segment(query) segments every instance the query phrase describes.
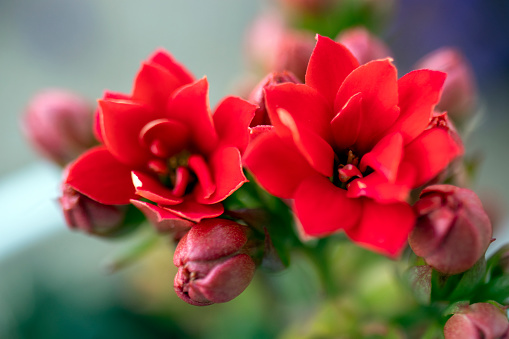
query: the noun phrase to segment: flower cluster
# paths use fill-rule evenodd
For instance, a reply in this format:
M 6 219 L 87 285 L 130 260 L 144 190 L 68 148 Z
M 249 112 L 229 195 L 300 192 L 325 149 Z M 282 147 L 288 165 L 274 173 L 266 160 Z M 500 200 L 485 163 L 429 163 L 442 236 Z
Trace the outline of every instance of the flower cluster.
M 65 167 L 60 202 L 68 227 L 101 237 L 120 237 L 144 223 L 153 225 L 158 237 L 170 236 L 176 247 L 173 260 L 177 270 L 173 286 L 177 295 L 188 304 L 201 306 L 230 301 L 248 287 L 258 267 L 271 271 L 285 269 L 292 251 L 302 251 L 322 266 L 325 244 L 312 238 L 331 240 L 333 234 L 345 234 L 355 245 L 393 259 L 401 258 L 404 250 L 411 267 L 402 275 L 419 300 L 449 317 L 445 329 L 446 338 L 454 338 L 465 333 L 481 333 L 490 338 L 490 327 L 497 327 L 496 336 L 508 336 L 508 323 L 489 279 L 501 279 L 507 271 L 502 267 L 508 251 L 498 255 L 488 266 L 483 257 L 492 239 L 492 225 L 476 194 L 468 189 L 444 184 L 457 182 L 456 170 L 466 170 L 461 159 L 465 150 L 459 134 L 444 110 L 451 108 L 457 120 L 473 107 L 473 101 L 464 99 L 473 92 L 473 86 L 465 86 L 469 68 L 454 64 L 440 65 L 435 56 L 420 62 L 456 75 L 449 83 L 441 70 L 419 69 L 399 77 L 387 46 L 364 29 L 356 27 L 337 36 L 336 41 L 318 34 L 314 48 L 305 34 L 292 40 L 282 27 L 273 43 L 279 52 L 269 56 L 271 61 L 259 61 L 269 73 L 246 97 L 226 96 L 211 110 L 209 106 L 207 77 L 197 79 L 165 50 L 156 50 L 139 68 L 131 94 L 106 91 L 93 117 L 88 106 L 70 94 L 41 94 L 29 107 L 25 121 L 27 134 L 51 158 Z M 304 8 L 313 4 L 316 13 L 334 2 L 284 1 L 286 7 Z M 446 315 L 440 305 L 462 300 L 494 302 L 463 303 Z M 69 129 L 62 123 L 71 119 L 87 131 Z M 269 43 L 254 31 L 252 45 Z M 35 127 L 40 121 L 53 127 L 44 133 Z M 321 278 L 330 279 L 330 273 L 322 267 Z

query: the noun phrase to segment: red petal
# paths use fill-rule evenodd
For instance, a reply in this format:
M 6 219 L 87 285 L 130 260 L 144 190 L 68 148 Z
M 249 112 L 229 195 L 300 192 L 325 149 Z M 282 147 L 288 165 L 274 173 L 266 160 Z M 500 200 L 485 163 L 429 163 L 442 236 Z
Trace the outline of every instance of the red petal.
M 257 125 L 259 126 L 251 127 L 249 129 L 249 143 L 253 142 L 258 136 L 262 135 L 267 132 L 273 130 L 273 126 L 271 125 Z
M 181 64 L 174 59 L 171 54 L 166 51 L 162 49 L 158 49 L 148 58 L 148 62 L 160 65 L 164 68 L 170 73 L 179 79 L 182 85 L 191 83 L 195 81 L 195 79 L 191 72 L 190 72 Z
M 222 146 L 232 146 L 238 148 L 242 154 L 243 153 L 249 141 L 249 125 L 254 116 L 256 106 L 240 98 L 230 96 L 222 100 L 217 107 L 213 116 L 214 124 Z
M 292 198 L 300 182 L 309 176 L 318 174 L 308 163 L 293 144 L 289 143 L 285 143 L 276 135 L 275 131 L 268 131 L 254 140 L 248 147 L 244 156 L 244 162 L 246 166 L 253 174 L 261 185 L 270 193 L 282 198 Z
M 349 229 L 357 224 L 361 215 L 361 205 L 360 200 L 347 198 L 347 191 L 333 185 L 327 178 L 319 176 L 312 176 L 303 181 L 295 193 L 295 211 L 302 225 L 304 231 L 307 235 L 316 236 L 325 236 L 336 231 Z
M 277 109 L 281 108 L 286 110 L 292 117 L 298 126 L 304 125 L 309 129 L 331 144 L 332 140 L 330 125 L 330 121 L 333 116 L 332 106 L 326 101 L 324 97 L 311 87 L 302 84 L 284 83 L 272 87 L 266 88 L 265 93 L 266 107 L 273 125 L 276 126 L 280 123 L 277 113 Z
M 399 104 L 400 110 L 400 115 L 389 131 L 390 132 L 400 132 L 403 136 L 404 140 L 404 144 L 406 144 L 414 139 L 427 127 L 432 115 L 433 108 L 439 101 L 441 91 L 446 75 L 442 72 L 427 70 L 418 70 L 409 73 L 398 80 Z
M 101 123 L 100 110 L 100 106 L 98 106 L 96 111 L 95 114 L 95 119 L 94 128 L 93 132 L 96 139 L 102 143 L 104 143 L 104 139 L 102 135 Z M 129 100 L 131 96 L 121 93 L 113 92 L 109 91 L 105 91 L 103 95 L 103 99 L 112 99 Z
M 196 187 L 194 193 L 198 200 L 202 199 L 206 199 L 210 197 L 214 192 L 216 190 L 216 186 L 212 178 L 211 172 L 207 163 L 201 155 L 191 155 L 188 162 L 189 167 L 195 174 L 197 178 L 198 182 Z
M 381 203 L 404 202 L 407 200 L 411 188 L 403 183 L 389 183 L 386 178 L 376 172 L 374 172 L 363 178 L 360 178 L 353 181 L 348 185 L 348 191 L 347 196 L 350 198 L 358 198 L 364 196 L 371 198 Z
M 188 145 L 190 132 L 188 126 L 174 120 L 162 119 L 158 119 L 150 122 L 140 131 L 139 138 L 140 144 L 144 145 L 147 149 L 151 149 L 152 153 L 157 156 L 163 158 L 168 158 L 184 150 Z
M 131 179 L 131 172 L 130 168 L 121 163 L 103 146 L 98 146 L 88 151 L 82 155 L 73 163 L 68 168 L 68 173 L 65 182 L 70 185 L 76 190 L 101 203 L 109 205 L 120 205 L 129 204 L 129 200 L 136 197 L 134 188 Z
M 361 93 L 357 93 L 350 98 L 345 105 L 331 121 L 331 127 L 336 149 L 339 152 L 352 146 L 355 142 L 359 134 L 362 123 L 362 97 Z
M 380 204 L 370 199 L 363 199 L 362 217 L 360 222 L 357 227 L 346 230 L 347 235 L 355 242 L 362 246 L 371 250 L 388 256 L 393 258 L 397 258 L 406 245 L 408 236 L 415 223 L 415 216 L 411 207 L 407 203 Z
M 278 119 L 280 123 L 275 128 L 277 134 L 283 137 L 287 134 L 290 134 L 291 139 L 304 157 L 315 170 L 321 174 L 328 177 L 332 176 L 334 157 L 334 152 L 330 145 L 319 136 L 302 125 L 298 127 L 290 114 L 285 110 L 281 108 L 277 110 Z
M 167 205 L 173 205 L 181 203 L 183 200 L 183 198 L 174 195 L 171 190 L 163 186 L 160 182 L 149 175 L 143 173 L 138 171 L 132 171 L 132 182 L 136 190 L 136 193 L 141 196 L 158 204 Z
M 360 169 L 363 173 L 368 166 L 385 177 L 389 182 L 393 183 L 396 179 L 397 173 L 401 160 L 403 152 L 403 139 L 400 133 L 394 133 L 384 137 L 375 145 L 373 149 L 362 157 L 360 164 Z
M 240 187 L 244 183 L 248 181 L 243 173 L 240 153 L 238 149 L 234 147 L 227 147 L 216 150 L 210 157 L 209 163 L 216 189 L 212 195 L 203 199 L 197 198 L 197 202 L 211 204 L 222 201 L 229 196 Z
M 131 203 L 139 209 L 146 217 L 159 231 L 164 232 L 170 232 L 168 231 L 177 232 L 184 231 L 190 229 L 194 224 L 193 222 L 184 219 L 166 209 L 157 206 L 149 203 L 136 200 L 131 200 Z
M 101 108 L 101 116 L 102 134 L 105 144 L 113 155 L 118 158 L 121 162 L 134 167 L 138 167 L 142 166 L 148 161 L 151 156 L 147 149 L 139 143 L 139 134 L 143 127 L 149 122 L 158 118 L 156 114 L 151 111 L 149 107 L 141 104 L 129 101 L 107 100 L 100 100 L 99 104 Z
M 346 77 L 355 69 L 359 67 L 359 63 L 346 47 L 324 36 L 317 35 L 317 42 L 313 52 L 310 58 L 305 77 L 305 83 L 315 89 L 327 99 L 329 103 L 333 104 L 337 92 Z
M 191 84 L 182 87 L 173 95 L 168 104 L 168 118 L 177 120 L 190 127 L 193 142 L 201 153 L 208 153 L 216 147 L 218 139 L 213 123 L 208 101 L 208 83 L 205 77 Z
M 191 197 L 187 197 L 181 204 L 168 206 L 160 206 L 169 211 L 174 213 L 179 216 L 194 222 L 199 222 L 205 218 L 214 218 L 220 216 L 224 211 L 223 205 L 219 203 L 215 204 L 201 204 L 195 201 Z
M 357 149 L 362 153 L 370 149 L 373 144 L 381 137 L 381 133 L 388 129 L 396 120 L 399 114 L 398 101 L 397 70 L 388 59 L 372 61 L 355 69 L 345 80 L 338 91 L 335 99 L 334 108 L 335 112 L 339 112 L 350 99 L 354 95 L 360 92 L 362 96 L 362 125 L 356 143 Z
M 150 64 L 144 63 L 141 68 L 136 77 L 133 92 L 132 99 L 140 102 L 147 103 L 154 106 L 159 110 L 164 109 L 169 98 L 173 93 L 177 89 L 184 85 L 178 78 L 159 65 L 154 63 Z
M 190 172 L 189 172 L 188 168 L 184 167 L 181 166 L 176 169 L 175 174 L 175 183 L 174 187 L 172 191 L 174 195 L 180 197 L 184 195 L 187 187 L 191 178 Z
M 416 173 L 413 188 L 419 187 L 436 176 L 455 158 L 463 153 L 463 148 L 455 142 L 453 138 L 444 129 L 438 128 L 433 128 L 423 132 L 414 140 L 405 147 L 404 154 L 402 162 L 407 164 L 413 167 Z

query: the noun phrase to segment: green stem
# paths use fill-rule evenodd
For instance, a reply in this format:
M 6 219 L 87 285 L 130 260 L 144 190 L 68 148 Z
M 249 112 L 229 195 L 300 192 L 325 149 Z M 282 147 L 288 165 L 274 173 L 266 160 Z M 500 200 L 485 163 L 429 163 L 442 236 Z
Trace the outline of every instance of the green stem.
M 314 265 L 317 271 L 318 276 L 322 284 L 326 297 L 331 299 L 335 297 L 339 294 L 339 289 L 331 272 L 329 262 L 325 245 L 324 238 L 314 248 L 306 246 L 302 247 L 304 252 Z

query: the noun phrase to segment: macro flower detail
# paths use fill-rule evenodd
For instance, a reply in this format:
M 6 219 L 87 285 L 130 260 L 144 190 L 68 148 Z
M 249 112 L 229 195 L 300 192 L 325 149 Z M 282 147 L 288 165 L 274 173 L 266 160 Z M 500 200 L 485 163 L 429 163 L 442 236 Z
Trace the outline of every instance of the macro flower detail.
M 239 98 L 231 96 L 223 99 L 212 113 L 208 101 L 208 83 L 206 78 L 195 80 L 193 75 L 163 50 L 158 50 L 143 64 L 136 77 L 131 95 L 107 92 L 99 102 L 99 108 L 94 133 L 103 144 L 88 151 L 69 167 L 69 173 L 65 183 L 81 193 L 103 204 L 118 205 L 133 203 L 152 219 L 184 219 L 198 223 L 202 218 L 219 216 L 224 211 L 220 202 L 247 181 L 242 171 L 241 156 L 249 140 L 248 126 L 254 114 L 255 106 Z
M 463 148 L 444 127 L 429 126 L 434 106 L 439 100 L 445 73 L 427 70 L 414 71 L 398 79 L 396 69 L 389 59 L 371 61 L 361 66 L 345 47 L 325 37 L 317 36 L 317 42 L 307 68 L 305 84 L 282 83 L 265 89 L 265 104 L 274 128 L 255 139 L 250 145 L 244 157 L 244 163 L 263 187 L 270 193 L 282 198 L 294 199 L 294 209 L 306 235 L 324 236 L 342 229 L 355 242 L 372 250 L 394 257 L 400 253 L 415 222 L 415 215 L 407 201 L 410 191 L 425 184 L 443 170 L 453 159 L 462 154 Z

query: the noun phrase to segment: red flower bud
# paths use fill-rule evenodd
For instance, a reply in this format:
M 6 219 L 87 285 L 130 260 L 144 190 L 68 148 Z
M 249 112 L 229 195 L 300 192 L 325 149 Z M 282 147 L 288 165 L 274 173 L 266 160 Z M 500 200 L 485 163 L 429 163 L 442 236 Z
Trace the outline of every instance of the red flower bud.
M 77 229 L 93 235 L 102 236 L 112 236 L 118 234 L 122 226 L 128 207 L 127 205 L 106 205 L 98 202 L 80 193 L 68 185 L 63 184 L 62 197 L 59 199 L 67 225 L 72 229 Z
M 452 317 L 445 323 L 444 332 L 445 339 L 449 339 L 482 338 L 486 339 L 509 338 L 509 322 L 507 317 L 505 308 L 496 306 L 490 303 L 477 303 L 470 305 L 461 305 Z
M 384 42 L 376 37 L 363 27 L 356 27 L 343 31 L 336 39 L 336 41 L 342 44 L 349 49 L 352 54 L 353 54 L 361 65 L 373 60 L 386 58 L 391 56 L 391 52 Z
M 490 221 L 482 206 L 481 202 L 475 193 L 470 190 L 448 185 L 435 185 L 428 187 L 422 191 L 420 199 L 414 206 L 418 218 L 416 226 L 409 237 L 409 243 L 416 255 L 423 257 L 430 266 L 445 274 L 456 274 L 466 271 L 476 263 L 485 252 L 490 243 L 492 235 L 492 229 Z
M 476 96 L 477 94 L 475 82 L 471 66 L 459 50 L 449 47 L 445 47 L 434 51 L 423 57 L 416 65 L 416 69 L 425 68 L 446 72 L 447 76 L 440 101 L 437 105 L 437 109 L 447 111 L 450 117 L 457 121 L 471 113 L 476 104 Z
M 265 105 L 265 93 L 264 89 L 270 86 L 276 85 L 282 83 L 302 83 L 295 75 L 290 72 L 284 71 L 281 72 L 274 72 L 269 74 L 259 82 L 257 86 L 253 90 L 249 96 L 249 101 L 259 106 L 259 108 L 255 111 L 255 115 L 250 125 L 252 127 L 260 125 L 272 125 Z
M 63 90 L 53 89 L 48 89 L 37 94 L 31 101 L 28 106 L 22 125 L 25 135 L 39 152 L 49 159 L 61 165 L 64 165 L 77 157 L 86 150 L 92 147 L 96 142 L 93 133 L 93 111 L 89 104 L 84 99 L 77 95 Z
M 263 248 L 263 244 L 256 246 L 250 239 L 250 229 L 233 221 L 224 219 L 207 219 L 195 225 L 191 229 L 179 242 L 174 255 L 174 263 L 179 269 L 174 281 L 174 287 L 177 294 L 181 299 L 192 305 L 202 306 L 229 301 L 236 297 L 248 286 L 254 275 L 256 264 L 251 255 L 258 247 Z

